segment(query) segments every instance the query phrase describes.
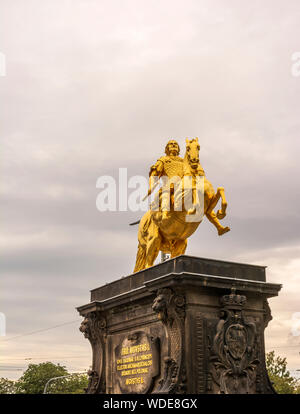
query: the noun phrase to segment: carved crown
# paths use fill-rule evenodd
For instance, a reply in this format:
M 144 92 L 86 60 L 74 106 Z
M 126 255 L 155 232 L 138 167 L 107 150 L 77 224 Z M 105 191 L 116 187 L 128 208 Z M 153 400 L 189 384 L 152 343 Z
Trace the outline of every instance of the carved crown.
M 220 301 L 221 303 L 224 307 L 233 308 L 241 308 L 245 305 L 246 301 L 246 296 L 242 295 L 236 294 L 236 290 L 233 286 L 233 288 L 231 288 L 231 292 L 229 295 L 225 295 L 221 297 Z

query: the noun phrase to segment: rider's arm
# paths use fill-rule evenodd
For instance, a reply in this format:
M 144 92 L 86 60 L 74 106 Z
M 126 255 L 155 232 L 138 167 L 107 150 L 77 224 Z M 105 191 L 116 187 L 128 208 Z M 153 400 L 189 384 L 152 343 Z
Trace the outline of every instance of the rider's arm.
M 162 175 L 163 174 L 164 166 L 163 162 L 160 158 L 150 169 L 149 176 L 149 193 L 151 193 L 153 187 Z

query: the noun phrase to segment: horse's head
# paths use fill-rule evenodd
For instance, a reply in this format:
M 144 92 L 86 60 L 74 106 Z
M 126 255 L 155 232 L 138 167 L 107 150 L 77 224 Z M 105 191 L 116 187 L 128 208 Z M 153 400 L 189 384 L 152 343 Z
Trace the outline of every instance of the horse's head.
M 198 138 L 193 139 L 189 140 L 190 139 L 186 138 L 186 156 L 191 168 L 193 169 L 197 169 L 199 165 L 199 156 L 200 146 L 198 142 Z

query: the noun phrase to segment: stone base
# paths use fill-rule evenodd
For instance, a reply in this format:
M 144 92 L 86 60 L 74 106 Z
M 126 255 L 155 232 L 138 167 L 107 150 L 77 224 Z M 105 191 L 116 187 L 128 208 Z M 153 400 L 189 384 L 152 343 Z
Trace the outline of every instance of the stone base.
M 77 308 L 84 320 L 79 328 L 91 343 L 93 352 L 93 363 L 87 393 L 127 394 L 132 393 L 170 393 L 209 394 L 226 393 L 230 394 L 249 393 L 275 393 L 267 374 L 265 364 L 264 331 L 268 323 L 272 319 L 267 299 L 277 295 L 282 285 L 266 283 L 265 267 L 186 256 L 178 257 L 110 283 L 91 291 L 91 303 Z

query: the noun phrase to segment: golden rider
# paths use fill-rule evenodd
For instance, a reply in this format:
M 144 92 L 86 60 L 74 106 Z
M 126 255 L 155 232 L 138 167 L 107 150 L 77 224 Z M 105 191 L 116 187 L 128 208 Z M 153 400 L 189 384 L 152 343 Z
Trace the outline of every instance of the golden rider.
M 154 165 L 150 168 L 149 177 L 149 189 L 148 194 L 149 196 L 157 185 L 160 178 L 165 177 L 160 193 L 161 197 L 157 196 L 156 200 L 154 202 L 155 208 L 159 202 L 158 197 L 161 198 L 161 205 L 162 219 L 168 218 L 168 211 L 170 211 L 170 198 L 174 191 L 174 182 L 176 182 L 176 176 L 179 180 L 184 176 L 183 165 L 183 158 L 179 157 L 180 148 L 176 140 L 169 140 L 165 148 L 165 156 L 160 157 Z M 172 180 L 171 183 L 167 180 Z M 203 174 L 204 176 L 204 172 L 202 168 Z

